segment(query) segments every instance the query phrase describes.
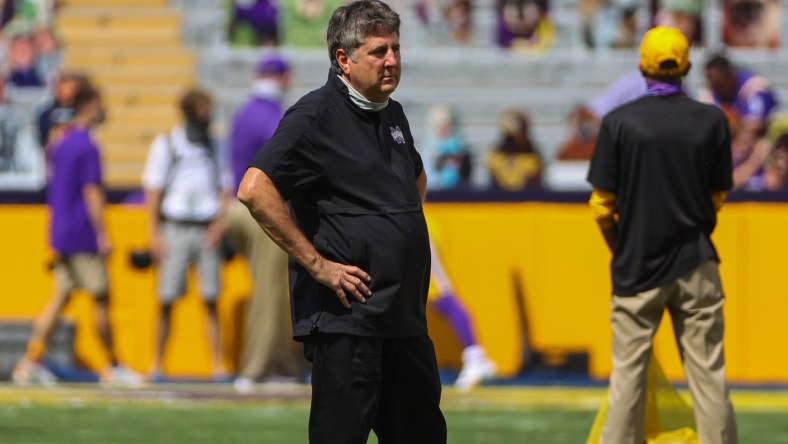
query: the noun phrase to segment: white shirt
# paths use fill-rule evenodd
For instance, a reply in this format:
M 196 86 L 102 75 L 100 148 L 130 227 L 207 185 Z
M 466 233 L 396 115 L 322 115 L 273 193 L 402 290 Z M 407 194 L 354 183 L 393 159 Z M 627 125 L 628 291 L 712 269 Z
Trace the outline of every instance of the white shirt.
M 229 169 L 223 150 L 218 146 L 212 151 L 188 141 L 183 127 L 176 127 L 168 133 L 160 135 L 153 141 L 147 160 L 142 180 L 143 188 L 150 190 L 164 191 L 160 214 L 167 219 L 198 222 L 209 221 L 216 217 L 221 209 L 221 191 L 228 191 L 232 189 L 232 174 Z

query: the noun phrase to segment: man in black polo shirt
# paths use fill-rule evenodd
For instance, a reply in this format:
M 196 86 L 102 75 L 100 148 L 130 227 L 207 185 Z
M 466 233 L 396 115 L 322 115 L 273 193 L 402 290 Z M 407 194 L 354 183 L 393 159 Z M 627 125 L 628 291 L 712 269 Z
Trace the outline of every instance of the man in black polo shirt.
M 639 444 L 643 442 L 647 367 L 651 354 L 652 340 L 666 306 L 670 313 L 693 400 L 699 438 L 704 444 L 737 442 L 736 426 L 726 384 L 723 345 L 723 294 L 718 271 L 719 259 L 710 238 L 716 224 L 716 214 L 732 184 L 730 138 L 725 116 L 718 109 L 688 99 L 681 91 L 682 79 L 690 69 L 688 42 L 677 29 L 657 27 L 645 34 L 640 49 L 640 68 L 649 86 L 646 96 L 622 106 L 608 114 L 603 121 L 587 179 L 595 187 L 590 203 L 613 256 L 611 268 L 613 285 L 612 310 L 613 360 L 608 411 L 601 441 L 606 444 Z
M 446 424 L 439 407 L 441 389 L 433 345 L 427 334 L 425 308 L 430 272 L 429 239 L 421 205 L 426 191 L 426 177 L 401 105 L 389 98 L 400 79 L 399 16 L 383 3 L 375 0 L 362 0 L 337 8 L 330 21 L 327 36 L 331 66 L 326 85 L 306 95 L 287 112 L 273 137 L 258 153 L 240 185 L 238 196 L 269 236 L 293 258 L 292 305 L 295 338 L 304 342 L 306 356 L 313 364 L 313 394 L 309 429 L 310 443 L 365 443 L 372 428 L 382 443 L 446 443 Z M 295 221 L 284 203 L 289 200 Z

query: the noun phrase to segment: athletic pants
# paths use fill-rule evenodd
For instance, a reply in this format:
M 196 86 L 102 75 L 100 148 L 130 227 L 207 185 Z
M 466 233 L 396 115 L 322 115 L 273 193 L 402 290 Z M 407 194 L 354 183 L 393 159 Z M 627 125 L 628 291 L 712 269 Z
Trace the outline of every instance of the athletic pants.
M 446 424 L 439 407 L 441 387 L 433 344 L 428 336 L 390 339 L 370 338 L 349 335 L 320 333 L 310 336 L 304 343 L 305 356 L 313 363 L 312 376 L 312 400 L 309 424 L 309 444 L 366 444 L 370 431 L 374 430 L 380 444 L 445 444 L 447 439 Z

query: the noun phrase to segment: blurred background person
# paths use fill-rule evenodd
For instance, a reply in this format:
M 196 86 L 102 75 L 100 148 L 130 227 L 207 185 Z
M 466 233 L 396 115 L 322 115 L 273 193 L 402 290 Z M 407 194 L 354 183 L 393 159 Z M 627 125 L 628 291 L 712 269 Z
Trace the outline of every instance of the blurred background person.
M 778 191 L 788 189 L 788 131 L 779 137 L 774 143 L 774 146 L 769 157 L 766 160 L 763 181 L 763 189 L 769 191 Z
M 220 271 L 221 259 L 220 248 L 225 228 L 224 214 L 232 187 L 232 178 L 221 150 L 211 137 L 210 128 L 213 112 L 213 100 L 207 92 L 199 89 L 190 89 L 181 97 L 179 105 L 184 122 L 154 140 L 149 153 L 142 180 L 150 226 L 151 252 L 158 265 L 158 294 L 160 303 L 154 360 L 150 373 L 151 380 L 161 379 L 162 360 L 169 335 L 173 304 L 185 294 L 188 268 L 194 263 L 198 268 L 201 294 L 206 308 L 206 327 L 215 380 L 225 378 L 227 374 L 222 358 L 217 310 L 217 300 L 220 293 Z
M 704 0 L 652 0 L 651 4 L 654 26 L 665 26 L 679 29 L 693 45 L 702 44 L 703 38 L 703 24 L 702 19 L 704 12 Z
M 245 206 L 236 199 L 232 199 L 228 209 L 228 234 L 234 245 L 246 257 L 252 281 L 252 293 L 246 304 L 239 368 L 234 387 L 242 393 L 252 390 L 252 384 L 262 378 L 279 376 L 292 377 L 299 376 L 300 366 L 291 329 L 288 279 L 288 256 L 260 228 Z M 263 57 L 256 66 L 256 74 L 249 100 L 235 113 L 230 134 L 230 145 L 235 192 L 258 150 L 262 148 L 274 133 L 284 113 L 283 99 L 292 77 L 289 64 L 281 55 L 274 53 Z
M 280 41 L 279 18 L 279 8 L 275 0 L 232 0 L 229 6 L 230 12 L 228 39 L 233 46 L 277 46 Z
M 55 110 L 62 109 L 72 109 L 75 96 L 78 90 L 91 86 L 87 77 L 80 73 L 68 71 L 62 71 L 57 77 L 52 97 L 36 113 L 37 132 L 38 142 L 43 149 L 48 145 L 50 137 L 50 131 L 52 127 L 52 114 Z
M 531 140 L 529 118 L 524 111 L 512 109 L 503 112 L 499 118 L 500 140 L 489 155 L 488 164 L 492 183 L 494 188 L 506 191 L 520 191 L 526 188 L 537 187 L 541 186 L 542 162 L 539 152 Z
M 526 52 L 540 52 L 548 50 L 553 46 L 556 32 L 555 27 L 549 15 L 549 9 L 548 0 L 499 0 L 496 19 L 496 41 L 500 47 Z
M 436 105 L 428 111 L 427 120 L 427 135 L 422 146 L 427 165 L 430 189 L 452 189 L 467 185 L 470 178 L 472 159 L 466 143 L 460 134 L 458 117 L 452 109 L 445 105 Z
M 630 0 L 579 0 L 578 7 L 582 24 L 581 31 L 585 45 L 590 48 L 633 48 L 638 40 L 636 15 L 638 7 L 637 2 Z
M 43 87 L 46 79 L 42 79 L 36 68 L 37 56 L 36 48 L 33 40 L 30 34 L 26 33 L 20 33 L 11 37 L 8 46 L 8 64 L 9 68 L 8 79 L 8 83 L 18 87 Z
M 440 37 L 449 36 L 455 43 L 465 44 L 469 42 L 473 25 L 473 3 L 469 0 L 415 0 L 414 5 L 417 18 L 428 31 L 435 30 L 442 35 Z
M 12 375 L 13 381 L 20 384 L 36 382 L 46 384 L 53 384 L 57 379 L 42 363 L 59 314 L 74 291 L 80 287 L 94 297 L 96 329 L 109 354 L 111 364 L 98 373 L 101 382 L 137 385 L 142 381 L 138 374 L 119 364 L 114 348 L 109 316 L 109 288 L 106 263 L 111 247 L 104 221 L 105 198 L 102 182 L 102 171 L 99 151 L 90 130 L 104 121 L 104 110 L 100 93 L 96 89 L 89 87 L 78 91 L 74 101 L 75 116 L 68 130 L 52 152 L 52 176 L 48 185 L 47 198 L 51 213 L 50 234 L 50 245 L 55 254 L 53 273 L 55 278 L 55 291 L 35 321 L 25 356 L 18 363 Z
M 770 113 L 778 106 L 778 98 L 769 80 L 763 76 L 735 67 L 728 58 L 720 54 L 715 54 L 708 59 L 705 65 L 705 78 L 708 86 L 701 90 L 698 97 L 700 101 L 718 106 L 727 116 L 731 132 L 734 173 L 734 188 L 747 187 L 747 182 L 754 176 L 760 174 L 765 159 L 769 151 L 756 142 L 764 135 L 769 122 Z
M 778 48 L 781 44 L 781 22 L 782 16 L 780 4 L 777 0 L 722 0 L 722 9 L 723 23 L 722 27 L 723 41 L 726 45 L 733 47 L 764 48 Z
M 457 294 L 440 255 L 440 246 L 443 242 L 440 227 L 431 217 L 426 217 L 430 235 L 431 261 L 431 276 L 428 300 L 431 307 L 448 322 L 462 350 L 462 367 L 454 385 L 461 390 L 468 390 L 486 381 L 493 379 L 496 375 L 496 365 L 488 356 L 486 350 L 480 343 L 469 312 L 463 305 Z

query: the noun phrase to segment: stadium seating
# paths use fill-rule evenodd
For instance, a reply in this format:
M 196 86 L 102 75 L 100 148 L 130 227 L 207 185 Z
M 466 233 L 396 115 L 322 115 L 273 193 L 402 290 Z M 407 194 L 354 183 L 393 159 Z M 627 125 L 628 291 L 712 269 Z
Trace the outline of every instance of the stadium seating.
M 552 0 L 551 13 L 557 27 L 556 46 L 550 53 L 535 55 L 512 54 L 493 46 L 494 0 L 474 1 L 474 31 L 471 43 L 465 47 L 458 47 L 444 39 L 433 39 L 434 30 L 428 30 L 419 24 L 412 7 L 401 8 L 404 76 L 402 83 L 395 96 L 406 108 L 417 143 L 424 133 L 424 123 L 427 111 L 435 103 L 445 103 L 457 108 L 462 124 L 461 128 L 474 153 L 475 166 L 474 183 L 486 184 L 485 154 L 498 135 L 497 122 L 501 110 L 510 107 L 523 108 L 531 114 L 534 140 L 547 161 L 554 159 L 559 145 L 566 133 L 566 116 L 575 105 L 593 97 L 620 75 L 636 68 L 637 56 L 634 51 L 589 51 L 584 48 L 581 40 L 576 0 Z M 229 49 L 223 40 L 225 24 L 220 2 L 173 0 L 171 4 L 183 13 L 184 37 L 199 54 L 198 77 L 200 82 L 216 93 L 220 120 L 226 121 L 247 96 L 252 69 L 261 51 Z M 325 50 L 295 50 L 284 49 L 293 60 L 295 79 L 288 98 L 292 101 L 324 82 L 328 67 Z M 776 52 L 736 51 L 732 53 L 734 60 L 771 78 L 780 90 L 788 92 L 788 50 L 782 49 Z M 719 47 L 720 36 L 712 31 L 719 22 L 717 5 L 710 5 L 706 13 L 708 47 L 693 50 L 693 61 L 698 68 L 710 50 Z M 702 70 L 697 68 L 690 75 L 689 86 L 696 91 L 702 84 Z
M 218 123 L 227 122 L 236 108 L 246 99 L 253 67 L 261 50 L 229 49 L 225 40 L 226 19 L 223 2 L 208 0 L 128 0 L 113 2 L 111 7 L 99 0 L 68 0 L 58 20 L 68 47 L 66 65 L 87 70 L 105 91 L 111 118 L 99 137 L 105 146 L 108 184 L 114 187 L 137 187 L 150 138 L 177 120 L 173 109 L 177 95 L 189 84 L 200 83 L 216 94 Z M 402 30 L 404 74 L 402 85 L 394 96 L 406 107 L 417 143 L 424 133 L 423 123 L 428 109 L 435 103 L 449 104 L 459 112 L 462 130 L 473 151 L 475 164 L 474 183 L 486 184 L 485 154 L 498 135 L 497 122 L 501 110 L 511 107 L 523 108 L 531 114 L 534 139 L 549 166 L 566 131 L 565 118 L 574 106 L 594 96 L 618 76 L 636 67 L 635 51 L 587 51 L 581 42 L 576 0 L 552 0 L 551 13 L 557 28 L 556 47 L 547 54 L 519 56 L 494 47 L 495 0 L 474 1 L 474 33 L 469 45 L 459 48 L 445 39 L 435 38 L 435 31 L 420 25 L 408 1 L 393 2 L 403 17 Z M 290 102 L 324 82 L 328 67 L 324 48 L 293 50 L 284 48 L 294 65 L 295 80 L 288 97 Z M 775 52 L 734 51 L 734 60 L 771 78 L 780 90 L 788 91 L 788 49 Z M 698 67 L 711 49 L 719 47 L 719 34 L 711 31 L 719 25 L 717 5 L 710 5 L 706 12 L 707 46 L 693 51 L 693 61 Z M 702 83 L 700 68 L 693 70 L 689 80 L 690 88 L 697 90 Z
M 176 101 L 182 90 L 195 82 L 194 69 L 194 56 L 184 43 L 181 33 L 181 18 L 178 12 L 170 8 L 166 0 L 121 0 L 110 3 L 96 0 L 68 0 L 58 15 L 57 24 L 67 48 L 65 62 L 65 67 L 86 72 L 102 90 L 108 107 L 108 120 L 98 133 L 104 156 L 106 182 L 110 188 L 135 188 L 139 186 L 142 170 L 150 143 L 155 135 L 166 130 L 177 122 Z

